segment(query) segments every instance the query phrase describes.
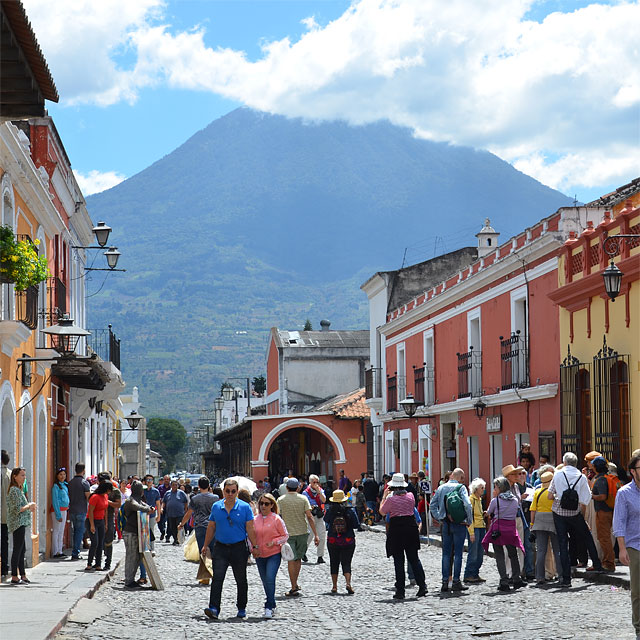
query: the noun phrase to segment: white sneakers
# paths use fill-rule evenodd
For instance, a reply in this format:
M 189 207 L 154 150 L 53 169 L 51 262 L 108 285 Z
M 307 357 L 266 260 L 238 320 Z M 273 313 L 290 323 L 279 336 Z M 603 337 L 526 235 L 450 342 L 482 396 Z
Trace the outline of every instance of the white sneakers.
M 269 619 L 273 618 L 274 611 L 273 610 L 269 608 L 265 608 L 264 612 L 264 616 L 262 616 L 266 619 Z

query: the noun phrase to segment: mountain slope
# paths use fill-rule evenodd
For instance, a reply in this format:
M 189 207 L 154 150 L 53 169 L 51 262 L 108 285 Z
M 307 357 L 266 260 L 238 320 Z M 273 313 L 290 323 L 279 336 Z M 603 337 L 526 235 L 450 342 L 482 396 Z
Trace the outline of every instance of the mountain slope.
M 315 124 L 239 109 L 211 123 L 170 154 L 109 191 L 87 198 L 92 217 L 108 222 L 115 230 L 113 239 L 123 254 L 124 277 L 110 276 L 90 303 L 92 327 L 111 323 L 123 340 L 123 371 L 128 383 L 139 385 L 150 413 L 191 414 L 211 402 L 226 375 L 252 376 L 262 373 L 267 330 L 273 325 L 301 328 L 307 316 L 317 325 L 321 317 L 328 317 L 336 328 L 365 328 L 367 303 L 358 286 L 375 270 L 399 268 L 408 244 L 410 263 L 432 257 L 434 245 L 447 250 L 471 245 L 486 216 L 504 239 L 569 202 L 569 198 L 544 186 L 489 153 L 415 139 L 409 131 L 383 123 L 354 128 L 339 122 Z M 89 291 L 99 288 L 101 280 L 97 277 Z

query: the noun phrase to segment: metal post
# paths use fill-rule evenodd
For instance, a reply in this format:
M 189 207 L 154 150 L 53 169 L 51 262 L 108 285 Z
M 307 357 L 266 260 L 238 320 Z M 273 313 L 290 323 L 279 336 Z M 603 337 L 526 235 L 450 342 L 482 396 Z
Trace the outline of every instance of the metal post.
M 251 416 L 250 396 L 250 378 L 248 377 L 246 378 L 247 386 L 247 416 Z

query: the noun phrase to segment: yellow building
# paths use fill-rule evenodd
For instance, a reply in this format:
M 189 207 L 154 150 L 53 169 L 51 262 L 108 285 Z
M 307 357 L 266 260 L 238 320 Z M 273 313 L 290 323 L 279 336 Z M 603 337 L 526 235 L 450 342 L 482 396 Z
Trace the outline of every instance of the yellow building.
M 609 461 L 626 466 L 632 451 L 640 445 L 640 177 L 613 192 L 577 210 L 576 229 L 561 251 L 559 266 L 559 288 L 549 296 L 559 306 L 560 338 L 563 359 L 560 365 L 561 399 L 561 433 L 562 451 L 573 451 L 582 459 L 589 450 L 599 450 Z M 620 293 L 615 300 L 610 300 L 605 291 L 602 273 L 612 259 L 623 274 Z M 614 239 L 619 234 L 639 236 L 634 238 Z

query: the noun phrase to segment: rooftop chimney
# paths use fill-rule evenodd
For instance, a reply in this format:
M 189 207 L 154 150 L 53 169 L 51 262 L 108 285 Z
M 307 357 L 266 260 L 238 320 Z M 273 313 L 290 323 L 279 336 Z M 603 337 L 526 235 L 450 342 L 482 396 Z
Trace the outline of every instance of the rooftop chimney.
M 330 321 L 326 320 L 321 320 L 320 324 L 322 332 L 323 331 L 328 331 L 330 327 L 331 323 Z

